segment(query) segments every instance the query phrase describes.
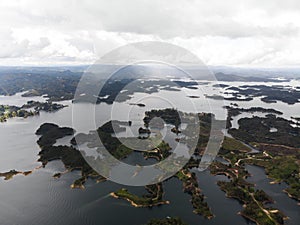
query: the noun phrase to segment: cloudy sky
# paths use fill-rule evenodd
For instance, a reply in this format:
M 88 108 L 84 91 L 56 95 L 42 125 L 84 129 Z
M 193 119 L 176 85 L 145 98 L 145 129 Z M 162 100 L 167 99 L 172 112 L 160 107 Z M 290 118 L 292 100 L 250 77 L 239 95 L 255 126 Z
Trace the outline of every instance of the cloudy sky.
M 93 63 L 99 56 L 115 48 L 132 42 L 153 40 L 169 42 L 185 48 L 194 53 L 208 65 L 221 66 L 266 67 L 300 67 L 300 0 L 208 0 L 112 0 L 53 0 L 49 1 L 39 0 L 1 0 L 0 5 L 0 66 L 15 65 L 52 65 L 87 64 Z

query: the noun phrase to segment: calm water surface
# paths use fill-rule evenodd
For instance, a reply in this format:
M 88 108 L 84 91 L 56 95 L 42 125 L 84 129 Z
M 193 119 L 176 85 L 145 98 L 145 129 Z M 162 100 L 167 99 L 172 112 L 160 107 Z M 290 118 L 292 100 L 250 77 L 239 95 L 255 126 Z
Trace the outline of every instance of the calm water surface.
M 212 220 L 207 220 L 192 213 L 193 209 L 190 203 L 191 196 L 182 192 L 182 183 L 175 178 L 171 179 L 164 183 L 165 197 L 172 204 L 151 208 L 133 208 L 125 201 L 112 198 L 109 193 L 123 187 L 109 181 L 97 184 L 89 180 L 86 184 L 86 190 L 71 190 L 69 187 L 72 182 L 79 177 L 79 172 L 74 172 L 63 175 L 60 179 L 53 179 L 52 174 L 64 171 L 63 165 L 60 161 L 49 162 L 46 168 L 37 170 L 32 174 L 26 177 L 19 175 L 8 181 L 0 180 L 0 224 L 7 225 L 13 224 L 22 225 L 42 225 L 90 224 L 115 225 L 123 224 L 138 225 L 146 223 L 150 218 L 162 218 L 168 216 L 179 216 L 190 225 L 203 224 L 252 224 L 237 214 L 243 207 L 235 200 L 226 198 L 224 193 L 217 186 L 216 181 L 227 179 L 223 176 L 211 176 L 208 171 L 197 173 L 200 187 L 207 198 L 207 201 L 215 216 Z M 55 113 L 40 112 L 40 116 L 36 116 L 25 119 L 17 118 L 10 119 L 7 123 L 0 123 L 0 141 L 1 145 L 0 170 L 2 172 L 12 169 L 21 170 L 30 170 L 40 165 L 37 155 L 40 150 L 36 143 L 39 137 L 34 134 L 38 127 L 45 122 L 51 122 L 63 126 L 72 126 L 72 105 L 70 101 L 65 101 L 69 106 Z M 95 110 L 96 119 L 95 119 L 96 126 L 100 126 L 111 118 L 121 120 L 135 119 L 138 124 L 144 116 L 144 111 L 151 109 L 161 109 L 174 106 L 179 110 L 190 112 L 209 112 L 212 108 L 219 119 L 227 117 L 219 100 L 210 100 L 209 106 L 203 95 L 194 99 L 184 97 L 190 95 L 199 95 L 199 91 L 183 88 L 185 95 L 178 91 L 162 91 L 150 95 L 139 93 L 135 93 L 132 98 L 126 102 L 110 105 L 102 104 L 95 106 L 90 104 L 78 103 L 76 109 L 84 111 L 89 110 Z M 296 224 L 299 219 L 299 206 L 282 192 L 284 185 L 270 185 L 262 169 L 249 166 L 247 168 L 253 176 L 248 181 L 257 183 L 257 188 L 262 188 L 276 201 L 275 205 L 290 217 L 288 224 Z M 284 103 L 272 104 L 263 103 L 258 98 L 253 102 L 237 102 L 242 107 L 260 106 L 277 109 L 284 112 L 284 117 L 297 116 L 299 112 L 299 105 L 288 106 Z M 0 96 L 0 104 L 22 105 L 29 100 L 42 100 L 42 97 L 23 98 L 18 94 L 14 96 Z M 210 85 L 201 85 L 203 92 L 211 94 L 219 94 L 219 89 L 214 88 Z M 138 194 L 145 193 L 144 187 L 126 187 L 131 191 Z M 131 163 L 141 160 L 141 156 L 136 155 L 127 158 L 124 162 Z M 83 117 L 81 130 L 88 132 L 95 124 L 85 124 Z M 57 140 L 56 145 L 69 143 L 70 137 Z M 141 102 L 145 103 L 146 107 L 129 106 L 129 103 Z M 154 163 L 150 159 L 147 163 Z M 186 104 L 187 100 L 192 104 Z

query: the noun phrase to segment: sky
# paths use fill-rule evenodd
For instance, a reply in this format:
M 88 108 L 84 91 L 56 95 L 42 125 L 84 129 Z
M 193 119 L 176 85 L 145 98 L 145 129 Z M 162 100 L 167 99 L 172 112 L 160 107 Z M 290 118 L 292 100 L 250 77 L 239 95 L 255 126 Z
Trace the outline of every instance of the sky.
M 187 49 L 198 56 L 205 64 L 213 66 L 262 67 L 300 67 L 300 0 L 294 0 L 199 0 L 83 0 L 79 1 L 71 0 L 1 0 L 0 5 L 0 66 L 14 66 L 33 65 L 37 66 L 54 65 L 77 65 L 94 63 L 99 57 L 115 48 L 134 42 L 147 41 L 161 41 L 171 43 Z

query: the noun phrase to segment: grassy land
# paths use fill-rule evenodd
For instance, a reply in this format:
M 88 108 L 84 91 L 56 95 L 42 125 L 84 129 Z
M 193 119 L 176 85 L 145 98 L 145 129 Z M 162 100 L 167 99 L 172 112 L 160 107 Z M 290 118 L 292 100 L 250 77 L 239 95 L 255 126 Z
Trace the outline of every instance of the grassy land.
M 229 182 L 223 181 L 219 181 L 218 184 L 228 197 L 237 199 L 243 205 L 243 209 L 240 214 L 246 218 L 261 225 L 284 224 L 285 215 L 278 210 L 266 206 L 266 203 L 272 202 L 272 199 L 262 190 L 255 190 L 254 185 L 246 181 L 245 178 L 249 175 L 244 167 L 245 163 L 253 163 L 258 162 L 262 166 L 268 165 L 268 161 L 275 169 L 272 156 L 265 154 L 247 154 L 249 151 L 243 144 L 236 140 L 230 138 L 224 140 L 222 148 L 219 154 L 230 162 L 230 164 L 226 165 L 219 162 L 215 162 L 210 166 L 210 170 L 213 175 L 220 174 L 226 175 L 230 180 Z M 296 160 L 292 160 L 282 163 L 281 172 L 277 170 L 270 170 L 277 174 L 275 175 L 281 177 L 290 176 L 296 168 L 294 164 Z
M 225 135 L 224 140 L 222 146 L 222 148 L 228 150 L 226 151 L 231 151 L 248 152 L 252 150 L 250 148 L 239 141 L 233 138 L 227 137 Z
M 265 168 L 266 173 L 268 177 L 274 180 L 274 182 L 286 182 L 289 186 L 286 190 L 290 197 L 294 198 L 300 201 L 300 177 L 299 172 L 300 174 L 299 164 L 297 163 L 297 159 L 293 156 L 274 156 L 276 157 L 267 158 L 263 160 L 255 159 L 250 159 L 246 160 L 247 163 L 256 165 Z
M 163 200 L 163 190 L 162 185 L 161 183 L 153 185 L 149 185 L 145 187 L 148 193 L 142 196 L 138 196 L 129 192 L 127 189 L 123 188 L 117 191 L 112 193 L 111 195 L 116 198 L 120 198 L 129 201 L 133 206 L 138 207 L 151 207 L 157 205 L 169 204 L 169 202 L 165 200 Z

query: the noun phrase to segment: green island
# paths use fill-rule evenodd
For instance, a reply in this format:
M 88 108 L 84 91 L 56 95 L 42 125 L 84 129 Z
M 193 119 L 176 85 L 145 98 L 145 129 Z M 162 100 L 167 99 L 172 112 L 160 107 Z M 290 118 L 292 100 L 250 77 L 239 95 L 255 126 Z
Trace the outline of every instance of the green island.
M 20 107 L 16 106 L 4 105 L 0 105 L 0 122 L 5 122 L 10 118 L 17 117 L 26 118 L 32 116 L 39 115 L 40 111 L 49 112 L 54 112 L 63 108 L 67 106 L 61 104 L 49 102 L 28 101 L 27 103 Z
M 170 217 L 166 217 L 168 218 L 158 219 L 152 219 L 145 224 L 146 225 L 187 225 L 186 223 L 181 220 L 181 219 L 177 217 L 172 218 Z
M 163 200 L 163 187 L 162 183 L 158 183 L 158 184 L 149 185 L 145 186 L 146 191 L 147 189 L 147 194 L 146 194 L 142 196 L 138 196 L 129 192 L 127 189 L 123 188 L 115 192 L 111 193 L 111 196 L 117 198 L 124 199 L 131 203 L 132 206 L 137 207 L 151 207 L 160 205 L 169 204 L 169 201 L 165 200 Z
M 172 108 L 167 108 L 169 109 L 159 110 L 153 110 L 145 112 L 145 116 L 143 120 L 145 124 L 146 127 L 148 127 L 150 122 L 153 118 L 158 117 L 165 121 L 165 123 L 173 125 L 177 128 L 181 122 L 180 120 L 183 116 L 183 113 L 176 110 Z
M 59 103 L 54 103 L 50 101 L 43 102 L 35 101 L 31 101 L 33 100 L 29 101 L 21 107 L 24 109 L 30 108 L 34 108 L 34 110 L 38 112 L 42 111 L 49 112 L 54 112 L 59 110 L 65 107 L 66 107 L 66 105 L 58 104 Z
M 209 219 L 213 218 L 213 215 L 207 203 L 204 198 L 205 198 L 200 189 L 198 185 L 197 177 L 196 177 L 195 173 L 191 173 L 187 167 L 189 167 L 187 166 L 176 174 L 176 176 L 183 184 L 183 191 L 188 194 L 192 196 L 191 202 L 194 209 L 193 213 L 202 215 L 206 218 Z M 198 166 L 199 162 L 197 162 Z
M 0 122 L 6 122 L 8 118 L 19 117 L 26 118 L 30 116 L 33 116 L 38 114 L 38 112 L 30 110 L 30 111 L 25 110 L 20 107 L 7 105 L 0 105 Z

